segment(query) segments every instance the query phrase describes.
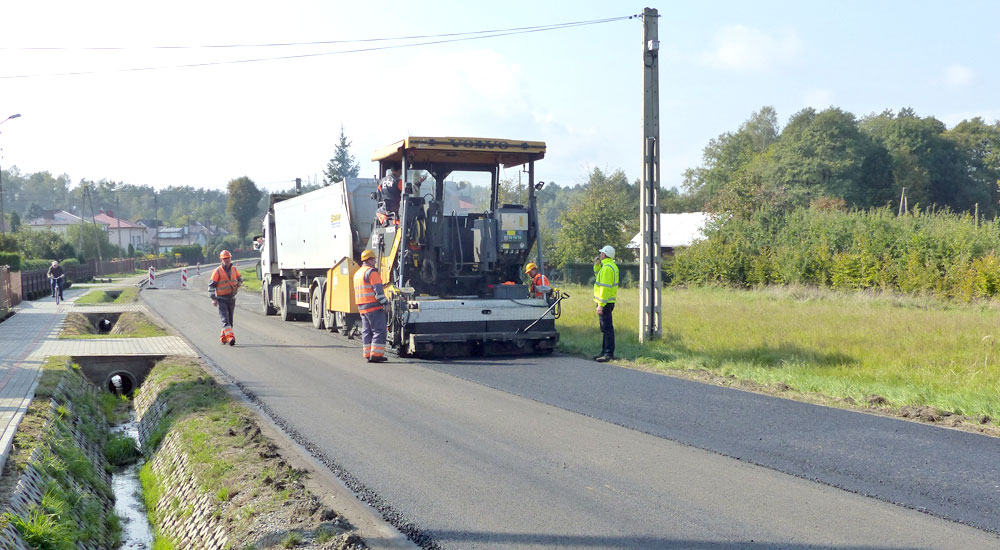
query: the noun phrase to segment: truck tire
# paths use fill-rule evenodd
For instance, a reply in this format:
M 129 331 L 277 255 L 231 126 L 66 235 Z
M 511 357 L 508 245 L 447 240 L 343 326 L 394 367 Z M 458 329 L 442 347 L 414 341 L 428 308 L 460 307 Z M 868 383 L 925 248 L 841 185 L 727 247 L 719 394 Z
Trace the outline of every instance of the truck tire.
M 314 328 L 318 329 L 322 329 L 325 327 L 324 320 L 323 289 L 321 285 L 316 285 L 311 293 L 310 303 L 311 321 Z
M 268 281 L 264 281 L 261 290 L 262 312 L 265 316 L 274 316 L 278 311 L 271 305 L 270 301 L 269 290 L 270 286 Z
M 279 315 L 282 321 L 288 322 L 294 320 L 294 315 L 290 310 L 289 304 L 288 287 L 286 284 L 282 283 L 277 287 L 278 305 Z

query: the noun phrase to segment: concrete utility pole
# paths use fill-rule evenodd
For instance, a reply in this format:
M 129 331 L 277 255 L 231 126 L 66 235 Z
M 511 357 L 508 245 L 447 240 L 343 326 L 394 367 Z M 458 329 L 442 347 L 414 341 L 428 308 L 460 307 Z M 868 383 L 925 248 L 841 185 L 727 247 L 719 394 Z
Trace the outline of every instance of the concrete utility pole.
M 639 323 L 641 330 L 639 334 L 640 343 L 660 337 L 662 333 L 661 315 L 662 311 L 662 280 L 660 246 L 659 199 L 659 93 L 658 70 L 658 10 L 646 7 L 643 12 L 643 165 L 640 210 L 640 272 L 639 276 L 640 294 Z

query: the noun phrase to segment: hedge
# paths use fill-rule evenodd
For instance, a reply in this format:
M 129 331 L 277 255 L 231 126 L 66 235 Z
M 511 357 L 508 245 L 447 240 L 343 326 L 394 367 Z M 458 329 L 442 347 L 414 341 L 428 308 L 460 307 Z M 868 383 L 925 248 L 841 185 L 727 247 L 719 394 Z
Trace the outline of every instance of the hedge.
M 19 271 L 21 264 L 21 258 L 18 253 L 4 252 L 0 252 L 0 265 L 8 265 L 11 271 Z

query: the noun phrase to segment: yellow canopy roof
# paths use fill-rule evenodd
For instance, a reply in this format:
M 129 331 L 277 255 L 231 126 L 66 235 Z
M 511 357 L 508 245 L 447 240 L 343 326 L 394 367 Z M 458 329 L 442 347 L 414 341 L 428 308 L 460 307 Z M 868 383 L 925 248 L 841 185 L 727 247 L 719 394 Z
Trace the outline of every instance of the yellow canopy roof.
M 510 166 L 521 165 L 544 157 L 546 147 L 544 142 L 488 138 L 452 137 L 409 137 L 403 140 L 377 150 L 372 155 L 372 161 L 402 161 L 404 150 L 411 162 L 453 162 Z

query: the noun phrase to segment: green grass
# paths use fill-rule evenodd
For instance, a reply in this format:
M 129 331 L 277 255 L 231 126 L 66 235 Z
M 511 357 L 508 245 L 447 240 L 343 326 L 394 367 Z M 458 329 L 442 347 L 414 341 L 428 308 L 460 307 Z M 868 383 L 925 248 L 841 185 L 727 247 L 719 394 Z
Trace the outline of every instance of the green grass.
M 644 345 L 638 344 L 638 291 L 634 289 L 621 289 L 615 311 L 616 356 L 651 368 L 669 370 L 702 370 L 772 386 L 783 384 L 802 392 L 863 402 L 871 395 L 882 395 L 891 406 L 924 405 L 974 417 L 987 415 L 995 422 L 1000 416 L 1000 361 L 998 311 L 997 304 L 965 305 L 931 299 L 857 293 L 843 293 L 805 288 L 791 288 L 742 291 L 718 288 L 667 289 L 663 293 L 663 339 Z M 590 287 L 565 287 L 574 297 L 564 302 L 563 315 L 557 323 L 562 351 L 593 356 L 599 352 L 601 338 Z
M 77 305 L 87 305 L 105 303 L 127 304 L 137 302 L 139 289 L 133 286 L 113 290 L 120 291 L 120 296 L 114 297 L 103 290 L 93 290 L 77 299 L 74 303 Z
M 240 268 L 240 272 L 243 277 L 244 282 L 243 287 L 241 290 L 260 293 L 261 289 L 261 282 L 258 278 L 257 273 L 257 265 L 246 269 Z

